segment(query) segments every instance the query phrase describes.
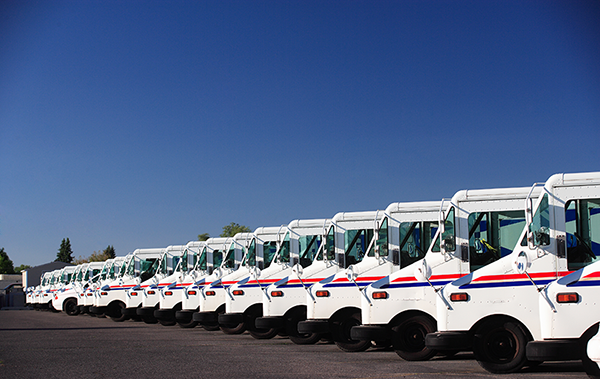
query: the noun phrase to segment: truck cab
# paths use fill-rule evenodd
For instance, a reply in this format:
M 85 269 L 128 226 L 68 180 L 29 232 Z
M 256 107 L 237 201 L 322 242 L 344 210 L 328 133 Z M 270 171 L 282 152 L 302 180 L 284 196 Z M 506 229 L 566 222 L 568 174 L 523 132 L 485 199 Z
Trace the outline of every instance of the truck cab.
M 255 230 L 248 245 L 247 251 L 242 264 L 243 269 L 247 270 L 247 274 L 229 287 L 228 291 L 232 296 L 225 296 L 225 313 L 218 316 L 219 324 L 224 327 L 235 325 L 245 324 L 245 328 L 254 338 L 261 339 L 271 338 L 278 334 L 278 328 L 258 328 L 255 324 L 255 319 L 262 316 L 262 301 L 263 291 L 272 283 L 291 272 L 291 267 L 289 263 L 289 240 L 285 240 L 286 232 L 286 226 L 279 227 L 260 227 Z
M 199 307 L 202 288 L 218 279 L 215 275 L 212 275 L 215 268 L 219 268 L 224 271 L 228 269 L 222 266 L 227 248 L 227 243 L 231 239 L 223 237 L 217 237 L 215 238 L 210 238 L 204 242 L 200 255 L 192 271 L 187 274 L 183 280 L 187 285 L 183 289 L 181 310 L 175 312 L 175 316 L 178 324 L 183 327 L 194 327 L 199 323 L 193 320 L 193 314 L 199 311 Z M 212 330 L 218 329 L 218 324 L 211 329 Z
M 351 333 L 353 338 L 365 341 L 373 340 L 378 341 L 387 340 L 398 355 L 405 360 L 428 360 L 438 352 L 425 346 L 425 335 L 436 331 L 436 308 L 440 289 L 445 285 L 509 254 L 525 222 L 525 200 L 531 188 L 500 188 L 498 189 L 470 190 L 459 190 L 449 202 L 444 201 L 445 212 L 440 214 L 440 226 L 433 236 L 427 249 L 421 251 L 406 262 L 401 262 L 401 269 L 366 288 L 361 307 L 364 325 L 353 327 Z
M 121 300 L 122 286 L 122 278 L 125 272 L 126 257 L 117 257 L 104 267 L 96 290 L 94 293 L 94 304 L 90 309 L 90 313 L 100 316 L 108 316 L 114 321 L 123 321 L 127 318 L 122 317 L 121 310 L 124 306 Z
M 586 285 L 575 276 L 559 280 L 577 269 L 596 261 L 597 247 L 590 242 L 597 241 L 597 234 L 593 230 L 598 231 L 597 202 L 600 197 L 600 173 L 584 173 L 580 174 L 555 174 L 547 180 L 539 194 L 532 193 L 526 200 L 527 221 L 509 255 L 447 285 L 439 294 L 437 310 L 439 332 L 428 335 L 426 339 L 427 346 L 438 349 L 472 350 L 481 367 L 493 373 L 509 373 L 550 358 L 562 345 L 554 339 L 580 339 L 595 326 L 596 321 L 578 310 L 575 323 L 572 318 L 576 308 L 583 309 L 582 301 L 589 305 L 590 297 L 580 298 L 574 294 L 559 299 L 558 295 L 569 283 L 575 292 Z M 588 269 L 583 269 L 579 275 L 586 275 Z M 546 286 L 556 280 L 556 285 Z
M 401 263 L 408 265 L 411 261 L 415 261 L 429 245 L 433 234 L 436 230 L 442 202 L 428 202 L 392 203 L 376 217 L 377 223 L 375 238 L 360 261 L 337 273 L 333 277 L 315 284 L 311 290 L 316 295 L 312 303 L 312 319 L 307 320 L 302 327 L 306 328 L 308 324 L 313 324 L 315 328 L 326 323 L 337 346 L 344 351 L 364 351 L 371 345 L 371 340 L 354 340 L 348 333 L 352 327 L 361 324 L 361 299 L 365 297 L 364 291 L 367 286 L 401 269 Z

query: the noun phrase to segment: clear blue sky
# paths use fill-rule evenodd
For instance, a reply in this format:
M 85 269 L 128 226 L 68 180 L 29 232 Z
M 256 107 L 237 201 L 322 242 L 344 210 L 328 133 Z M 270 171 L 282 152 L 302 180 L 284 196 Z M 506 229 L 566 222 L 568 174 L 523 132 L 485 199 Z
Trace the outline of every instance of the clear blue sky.
M 251 227 L 282 225 L 296 218 L 325 218 L 341 211 L 377 210 L 395 201 L 436 200 L 466 188 L 528 186 L 557 172 L 600 171 L 600 2 L 596 1 L 183 1 L 1 1 L 0 6 L 0 242 L 15 264 L 39 265 L 55 259 L 62 238 L 69 237 L 76 258 L 113 245 L 120 256 L 138 248 L 184 244 L 201 233 L 220 234 L 222 226 L 233 221 Z

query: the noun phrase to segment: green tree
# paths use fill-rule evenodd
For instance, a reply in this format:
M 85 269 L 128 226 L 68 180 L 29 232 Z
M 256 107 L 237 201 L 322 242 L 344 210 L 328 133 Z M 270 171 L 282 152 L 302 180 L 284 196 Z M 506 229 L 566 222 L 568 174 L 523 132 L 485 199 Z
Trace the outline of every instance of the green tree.
M 1 248 L 0 249 L 0 274 L 14 274 L 15 272 L 12 260 L 10 259 L 8 255 L 5 251 L 3 247 Z
M 233 222 L 230 223 L 230 224 L 223 227 L 223 231 L 220 236 L 221 237 L 232 237 L 236 235 L 238 233 L 247 232 L 251 232 L 251 231 L 247 226 L 243 226 Z
M 114 259 L 116 256 L 115 250 L 113 246 L 112 245 L 108 245 L 108 247 L 103 251 L 105 256 L 108 257 L 105 259 Z
M 73 251 L 72 251 L 70 242 L 69 238 L 67 238 L 62 240 L 60 248 L 57 254 L 57 257 L 55 261 L 60 262 L 71 263 L 74 259 L 72 255 Z
M 204 234 L 199 234 L 198 236 L 198 240 L 201 241 L 205 241 L 209 239 L 210 237 L 209 233 L 202 233 Z
M 30 268 L 32 267 L 29 265 L 21 264 L 21 265 L 16 267 L 15 269 L 15 273 L 21 273 L 21 272 Z

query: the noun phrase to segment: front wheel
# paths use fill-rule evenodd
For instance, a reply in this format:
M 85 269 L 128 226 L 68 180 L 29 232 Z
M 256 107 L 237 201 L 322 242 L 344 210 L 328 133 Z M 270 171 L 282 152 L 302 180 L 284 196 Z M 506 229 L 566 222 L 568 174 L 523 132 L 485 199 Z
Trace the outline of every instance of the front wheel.
M 489 320 L 483 323 L 476 331 L 473 338 L 473 351 L 476 358 L 481 367 L 490 372 L 496 374 L 512 373 L 518 371 L 528 362 L 526 358 L 526 345 L 528 341 L 527 334 L 520 324 L 511 320 L 505 319 L 503 320 Z
M 193 320 L 186 322 L 177 320 L 177 323 L 179 327 L 184 328 L 193 328 L 197 326 L 198 324 L 198 322 Z
M 302 345 L 315 344 L 321 339 L 322 335 L 318 333 L 302 333 L 298 332 L 298 326 L 299 322 L 306 320 L 306 308 L 299 308 L 292 311 L 286 316 L 284 320 L 285 324 L 285 329 L 286 333 L 291 341 L 296 344 Z
M 352 340 L 350 332 L 352 327 L 362 325 L 361 320 L 360 310 L 348 310 L 337 315 L 330 324 L 330 328 L 333 339 L 336 345 L 342 350 L 348 352 L 361 352 L 367 350 L 371 345 L 371 341 L 366 341 Z
M 436 332 L 436 323 L 432 318 L 425 315 L 414 315 L 400 321 L 391 327 L 392 333 L 392 345 L 395 352 L 403 359 L 409 361 L 424 361 L 429 359 L 436 355 L 437 351 L 427 348 L 425 344 L 425 336 L 429 333 Z
M 66 314 L 70 316 L 74 316 L 79 314 L 79 310 L 77 306 L 77 301 L 73 299 L 69 299 L 65 301 L 64 308 Z
M 176 325 L 177 322 L 174 320 L 158 320 L 159 323 L 163 326 L 172 326 Z
M 598 325 L 595 325 L 583 334 L 583 335 L 580 339 L 581 353 L 583 366 L 590 379 L 600 379 L 600 369 L 597 362 L 591 359 L 588 354 L 588 345 L 590 341 L 597 333 L 599 328 Z M 598 344 L 595 340 L 593 345 L 598 346 Z M 595 357 L 598 354 L 594 354 Z M 593 339 L 596 340 L 596 338 Z
M 116 322 L 121 322 L 127 320 L 129 317 L 123 314 L 121 310 L 125 308 L 125 304 L 121 302 L 117 302 L 115 303 L 114 303 L 109 306 L 107 314 L 111 319 L 112 320 Z
M 257 318 L 262 316 L 262 304 L 259 304 L 259 306 L 252 306 L 248 309 L 244 315 L 244 323 L 247 329 L 253 338 L 258 339 L 272 339 L 278 334 L 279 330 L 275 328 L 266 328 L 268 329 L 257 328 L 255 324 Z

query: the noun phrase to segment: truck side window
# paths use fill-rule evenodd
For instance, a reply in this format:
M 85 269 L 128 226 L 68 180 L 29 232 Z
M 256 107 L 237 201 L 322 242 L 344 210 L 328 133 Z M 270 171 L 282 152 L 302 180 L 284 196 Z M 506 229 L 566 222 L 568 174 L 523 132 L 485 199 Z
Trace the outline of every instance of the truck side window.
M 469 254 L 470 270 L 473 271 L 499 259 L 511 253 L 525 225 L 525 215 L 524 211 L 504 211 L 502 212 L 485 212 L 481 213 L 475 212 L 471 213 L 468 218 L 469 232 Z
M 388 256 L 389 246 L 389 237 L 388 221 L 387 216 L 382 222 L 379 228 L 378 233 L 378 237 L 376 243 L 377 249 L 379 256 Z M 374 256 L 375 252 L 371 250 L 368 255 L 370 256 Z
M 594 199 L 590 200 L 572 200 L 566 203 L 565 210 L 566 232 L 568 271 L 577 270 L 599 259 L 600 251 L 600 199 Z
M 299 262 L 302 267 L 306 267 L 310 265 L 314 260 L 323 260 L 322 253 L 317 256 L 322 239 L 320 235 L 309 235 L 307 236 L 303 236 L 299 238 L 299 251 L 300 249 L 299 258 L 300 256 Z
M 353 264 L 359 263 L 364 257 L 366 250 L 372 239 L 374 234 L 374 229 L 363 229 L 361 230 L 350 230 L 345 233 L 345 258 L 344 267 L 346 268 Z

